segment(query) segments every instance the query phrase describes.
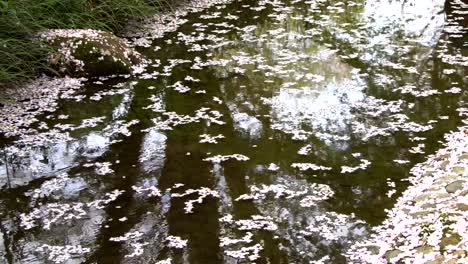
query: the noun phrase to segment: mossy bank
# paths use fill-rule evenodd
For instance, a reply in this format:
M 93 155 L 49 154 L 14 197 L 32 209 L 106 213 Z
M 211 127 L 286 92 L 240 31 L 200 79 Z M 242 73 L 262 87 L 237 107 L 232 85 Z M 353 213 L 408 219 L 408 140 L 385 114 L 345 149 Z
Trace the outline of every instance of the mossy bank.
M 130 19 L 138 19 L 158 13 L 166 3 L 161 0 L 104 0 L 100 1 L 88 0 L 51 0 L 45 1 L 26 0 L 22 1 L 0 1 L 0 87 L 2 87 L 34 78 L 41 73 L 56 75 L 62 74 L 50 62 L 50 55 L 54 50 L 50 43 L 37 41 L 36 37 L 38 33 L 53 29 L 92 29 L 110 32 L 118 36 L 125 27 Z

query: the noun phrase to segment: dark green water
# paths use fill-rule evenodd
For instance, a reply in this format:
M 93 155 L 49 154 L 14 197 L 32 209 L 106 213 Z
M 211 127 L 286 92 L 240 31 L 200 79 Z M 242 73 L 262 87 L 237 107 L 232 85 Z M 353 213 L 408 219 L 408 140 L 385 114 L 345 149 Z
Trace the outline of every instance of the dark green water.
M 204 11 L 187 15 L 178 30 L 153 41 L 150 47 L 138 49 L 153 61 L 143 74 L 126 78 L 86 81 L 76 96 L 84 97 L 80 102 L 73 98 L 60 100 L 56 112 L 43 114 L 33 126 L 36 132 L 23 137 L 33 139 L 39 135 L 69 133 L 69 140 L 54 140 L 41 144 L 15 142 L 5 146 L 0 169 L 0 200 L 1 262 L 10 263 L 154 263 L 171 258 L 173 263 L 307 263 L 322 259 L 324 263 L 346 263 L 345 252 L 352 243 L 369 235 L 370 229 L 385 219 L 385 209 L 390 208 L 407 185 L 411 167 L 439 148 L 444 134 L 461 124 L 460 109 L 466 106 L 466 28 L 453 33 L 454 22 L 437 13 L 441 8 L 415 1 L 405 4 L 395 1 L 300 1 L 245 1 L 216 6 Z M 84 119 L 103 117 L 95 126 L 78 127 Z M 204 134 L 218 136 L 216 144 L 200 142 Z M 212 156 L 240 154 L 220 162 L 209 161 Z M 171 235 L 186 240 L 187 244 L 171 244 Z M 95 94 L 114 90 L 97 101 Z M 255 199 L 236 199 L 245 194 L 253 194 Z M 59 128 L 57 124 L 71 124 L 75 129 Z M 109 171 L 98 169 L 105 162 L 109 162 Z M 42 121 L 51 129 L 38 128 Z M 115 189 L 121 194 L 111 198 Z M 301 171 L 301 165 L 313 168 Z M 242 240 L 226 242 L 226 238 Z

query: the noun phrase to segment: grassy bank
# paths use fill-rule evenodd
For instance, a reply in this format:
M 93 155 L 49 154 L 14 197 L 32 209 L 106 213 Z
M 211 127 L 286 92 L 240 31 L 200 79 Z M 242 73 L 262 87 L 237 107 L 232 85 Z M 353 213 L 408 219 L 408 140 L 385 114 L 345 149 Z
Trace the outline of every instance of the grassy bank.
M 143 17 L 158 12 L 162 6 L 164 0 L 0 0 L 0 87 L 6 85 L 23 81 L 33 77 L 42 72 L 55 73 L 47 64 L 47 56 L 49 47 L 33 42 L 32 38 L 36 32 L 47 29 L 70 29 L 85 28 L 105 30 L 117 33 L 122 30 L 129 18 Z

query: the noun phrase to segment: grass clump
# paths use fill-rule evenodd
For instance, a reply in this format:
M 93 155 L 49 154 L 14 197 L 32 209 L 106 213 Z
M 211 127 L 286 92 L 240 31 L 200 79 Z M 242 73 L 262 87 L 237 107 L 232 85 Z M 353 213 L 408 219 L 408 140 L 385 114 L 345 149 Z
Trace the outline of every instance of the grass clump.
M 164 0 L 0 0 L 0 86 L 20 82 L 33 77 L 42 72 L 55 73 L 48 65 L 46 56 L 51 49 L 44 43 L 39 43 L 32 39 L 38 31 L 49 29 L 96 29 L 110 31 L 114 33 L 120 32 L 130 18 L 139 18 L 158 12 L 162 6 Z

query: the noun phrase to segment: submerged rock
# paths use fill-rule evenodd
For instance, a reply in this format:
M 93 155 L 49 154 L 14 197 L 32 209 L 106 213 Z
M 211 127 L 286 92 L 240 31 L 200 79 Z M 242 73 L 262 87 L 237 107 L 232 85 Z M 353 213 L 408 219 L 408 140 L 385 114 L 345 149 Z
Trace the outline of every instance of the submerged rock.
M 449 246 L 454 246 L 458 245 L 461 241 L 461 239 L 460 235 L 456 234 L 451 234 L 442 238 L 440 243 L 439 245 L 441 249 L 444 249 Z
M 142 56 L 132 48 L 128 44 L 124 39 L 119 38 L 111 33 L 103 31 L 87 29 L 68 29 L 66 30 L 59 29 L 42 32 L 39 37 L 45 40 L 55 48 L 57 49 L 50 57 L 51 64 L 60 71 L 75 76 L 99 76 L 115 74 L 125 74 L 132 73 L 132 66 L 142 63 L 144 60 Z
M 421 245 L 423 246 L 416 247 L 416 252 L 420 253 L 427 254 L 434 252 L 434 248 L 432 246 L 426 245 Z
M 384 255 L 387 260 L 387 261 L 391 261 L 392 259 L 397 258 L 401 253 L 402 255 L 403 251 L 396 249 L 394 250 L 390 250 L 385 253 L 385 255 Z
M 458 191 L 463 189 L 465 181 L 461 180 L 457 180 L 447 185 L 445 188 L 448 193 L 454 193 Z

